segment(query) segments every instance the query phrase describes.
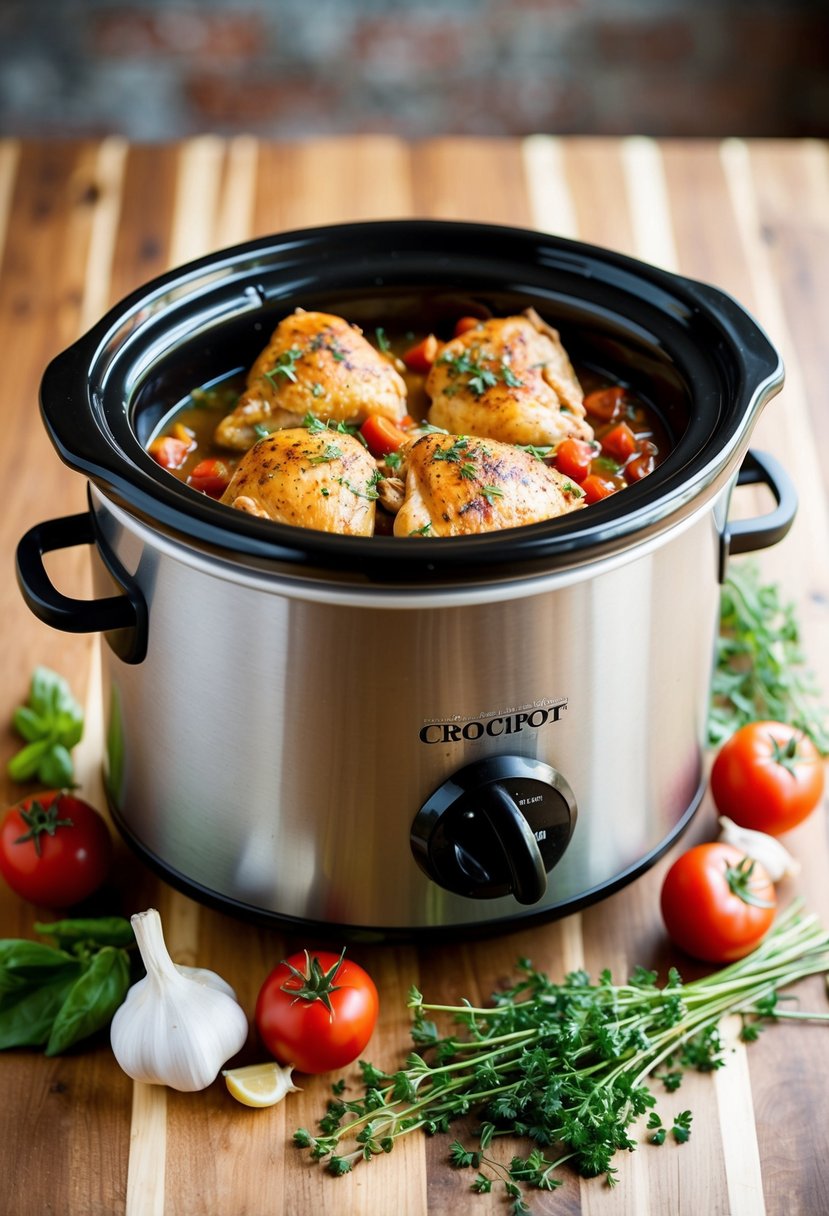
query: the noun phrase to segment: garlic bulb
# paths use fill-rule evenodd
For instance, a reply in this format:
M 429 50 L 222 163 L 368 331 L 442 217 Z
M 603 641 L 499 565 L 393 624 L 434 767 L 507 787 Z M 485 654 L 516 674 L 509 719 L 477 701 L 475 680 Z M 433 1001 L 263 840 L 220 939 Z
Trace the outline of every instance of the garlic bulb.
M 766 871 L 772 882 L 778 882 L 784 877 L 796 875 L 800 869 L 800 865 L 776 838 L 762 832 L 741 827 L 725 816 L 718 818 L 721 829 L 720 839 L 740 849 L 743 854 L 761 865 Z
M 111 1046 L 121 1068 L 135 1080 L 151 1084 L 163 1084 L 187 1093 L 205 1088 L 215 1079 L 222 1065 L 242 1047 L 248 1035 L 248 1020 L 231 987 L 212 971 L 175 965 L 165 947 L 160 917 L 154 908 L 130 917 L 147 975 L 131 987 L 124 1002 L 111 1021 Z

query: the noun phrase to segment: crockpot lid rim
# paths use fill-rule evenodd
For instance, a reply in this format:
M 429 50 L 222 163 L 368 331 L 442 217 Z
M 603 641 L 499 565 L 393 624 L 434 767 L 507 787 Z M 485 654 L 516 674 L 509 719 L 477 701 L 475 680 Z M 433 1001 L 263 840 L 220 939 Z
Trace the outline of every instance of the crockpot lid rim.
M 713 287 L 597 246 L 524 228 L 458 221 L 404 220 L 366 221 L 309 228 L 262 237 L 208 255 L 171 270 L 129 294 L 84 335 L 48 365 L 41 387 L 41 410 L 48 432 L 62 460 L 123 502 L 193 541 L 255 556 L 331 565 L 368 564 L 388 575 L 398 567 L 410 577 L 414 553 L 406 537 L 345 537 L 247 517 L 228 528 L 230 509 L 196 494 L 161 470 L 141 468 L 99 426 L 97 438 L 106 445 L 108 459 L 92 459 L 63 440 L 50 415 L 57 397 L 69 412 L 91 405 L 89 370 L 129 314 L 173 288 L 238 261 L 241 254 L 251 259 L 267 250 L 308 246 L 357 232 L 463 235 L 468 239 L 488 234 L 578 255 L 582 263 L 593 259 L 599 269 L 614 265 L 670 293 L 689 310 L 728 314 L 728 322 L 759 336 L 761 349 L 754 359 L 767 372 L 762 382 L 750 385 L 743 367 L 740 412 L 751 418 L 783 379 L 779 357 L 759 326 L 732 297 Z M 626 488 L 622 505 L 611 499 L 591 506 L 587 523 L 582 512 L 517 528 L 462 537 L 428 538 L 428 551 L 417 555 L 418 564 L 432 568 L 485 562 L 514 563 L 519 556 L 530 560 L 623 540 L 633 531 L 669 520 L 674 511 L 716 479 L 746 423 L 742 420 L 723 437 L 715 460 L 709 454 L 693 453 L 672 471 L 673 450 L 650 480 Z M 67 384 L 81 379 L 88 392 L 80 405 L 67 390 Z

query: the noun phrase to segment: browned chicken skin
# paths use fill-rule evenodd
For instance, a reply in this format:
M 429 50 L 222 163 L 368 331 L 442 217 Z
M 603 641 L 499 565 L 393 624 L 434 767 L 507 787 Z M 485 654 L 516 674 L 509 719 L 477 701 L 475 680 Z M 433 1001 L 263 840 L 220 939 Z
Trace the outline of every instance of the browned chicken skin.
M 442 349 L 427 378 L 426 391 L 431 400 L 428 417 L 431 424 L 455 434 L 470 434 L 516 444 L 550 445 L 570 436 L 591 440 L 592 428 L 586 423 L 582 389 L 557 332 L 530 309 L 525 315 L 491 319 L 451 340 Z
M 360 423 L 373 413 L 398 421 L 406 412 L 406 385 L 390 361 L 368 343 L 358 328 L 336 315 L 299 310 L 280 321 L 267 347 L 259 355 L 248 374 L 246 386 L 234 410 L 222 420 L 215 431 L 215 443 L 229 449 L 246 450 L 256 441 L 258 426 L 269 430 L 299 426 L 308 413 L 325 421 Z
M 235 508 L 276 522 L 347 535 L 371 536 L 374 531 L 377 470 L 376 462 L 359 441 L 351 435 L 328 429 L 310 430 L 303 427 L 280 430 L 263 438 L 242 457 L 221 502 Z
M 509 444 L 475 437 L 429 433 L 407 446 L 402 453 L 398 502 L 392 494 L 380 493 L 391 508 L 400 505 L 394 520 L 394 536 L 453 536 L 486 532 L 527 524 L 554 517 L 583 507 L 586 501 L 579 487 L 533 455 Z

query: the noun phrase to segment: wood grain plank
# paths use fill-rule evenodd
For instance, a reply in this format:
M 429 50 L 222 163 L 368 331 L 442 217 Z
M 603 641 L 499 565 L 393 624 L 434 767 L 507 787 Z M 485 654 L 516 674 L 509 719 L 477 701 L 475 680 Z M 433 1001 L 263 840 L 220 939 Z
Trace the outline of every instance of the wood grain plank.
M 0 528 L 3 552 L 10 559 L 16 541 L 26 524 L 81 507 L 83 484 L 59 464 L 36 415 L 37 387 L 47 360 L 77 336 L 96 305 L 97 275 L 89 273 L 90 250 L 103 257 L 111 194 L 118 189 L 108 148 L 85 142 L 22 148 L 15 187 L 9 196 L 6 240 L 0 272 L 0 330 L 6 355 L 4 418 L 8 436 L 15 436 L 0 455 L 7 500 Z M 108 1043 L 96 1043 L 86 1051 L 47 1063 L 38 1053 L 14 1053 L 3 1060 L 4 1078 L 14 1094 L 29 1095 L 36 1113 L 10 1121 L 3 1147 L 15 1169 L 8 1171 L 3 1203 L 16 1213 L 56 1210 L 101 1215 L 123 1209 L 124 1177 L 118 1132 L 128 1135 L 128 1120 L 118 1116 L 124 1078 L 114 1075 Z M 85 697 L 91 642 L 86 638 L 66 638 L 36 623 L 9 580 L 1 591 L 4 628 L 0 636 L 3 669 L 2 706 L 4 757 L 18 746 L 7 727 L 14 705 L 24 699 L 32 666 L 41 661 L 65 674 L 79 698 Z M 0 910 L 6 935 L 30 936 L 34 919 L 52 920 L 54 913 L 13 900 L 4 883 L 0 892 Z M 54 565 L 70 594 L 80 595 L 88 585 L 88 556 L 79 552 Z M 5 798 L 21 796 L 4 778 Z M 44 1145 L 49 1145 L 49 1172 L 43 1170 Z M 24 635 L 32 639 L 29 646 L 19 644 Z
M 797 603 L 805 626 L 810 626 L 808 652 L 824 689 L 827 685 L 826 646 L 829 622 L 824 601 L 828 570 L 827 515 L 811 434 L 803 381 L 766 242 L 759 190 L 763 175 L 757 173 L 748 145 L 729 140 L 721 149 L 703 144 L 689 150 L 677 143 L 663 148 L 680 265 L 702 279 L 721 283 L 757 315 L 783 353 L 788 381 L 779 401 L 771 402 L 756 426 L 754 440 L 778 454 L 785 467 L 799 469 L 800 512 L 793 530 L 782 544 L 755 557 L 765 577 L 778 582 Z M 796 1138 L 803 1135 L 803 1107 L 795 1086 L 783 1094 L 781 1076 L 806 1076 L 816 1065 L 809 1029 L 784 1025 L 774 1028 L 748 1056 L 767 1211 L 821 1211 L 826 1194 L 824 1181 L 813 1160 L 805 1157 L 795 1183 L 789 1171 L 775 1163 L 784 1142 L 793 1154 Z M 798 888 L 808 893 L 810 907 L 827 919 L 827 858 L 825 817 L 816 815 L 789 837 L 790 846 L 804 867 Z M 733 1194 L 756 1192 L 756 1180 L 735 1181 L 733 1175 L 728 1179 Z M 822 1006 L 817 982 L 802 986 L 803 1000 Z M 829 1150 L 824 1126 L 814 1130 L 823 1154 Z M 718 1085 L 736 1084 L 735 1073 L 725 1073 Z M 822 1057 L 824 1084 L 829 1078 L 826 1054 Z M 774 165 L 775 175 L 783 175 L 783 165 Z M 770 1089 L 776 1094 L 774 1104 L 767 1098 Z
M 32 414 L 44 363 L 111 302 L 168 266 L 250 236 L 315 223 L 416 214 L 538 226 L 637 254 L 723 286 L 756 311 L 783 350 L 790 373 L 784 396 L 767 409 L 756 431 L 798 473 L 807 516 L 783 545 L 763 556 L 763 570 L 783 574 L 809 621 L 808 650 L 828 688 L 825 470 L 812 448 L 813 435 L 826 436 L 822 400 L 826 354 L 827 156 L 823 144 L 730 144 L 535 138 L 525 141 L 439 139 L 410 146 L 387 136 L 274 146 L 212 137 L 175 146 L 126 148 L 120 141 L 19 147 L 0 140 L 0 340 L 9 352 L 6 417 L 16 444 L 0 451 L 8 494 L 0 535 L 9 558 L 23 521 L 78 508 L 83 480 L 60 466 Z M 471 1175 L 447 1168 L 448 1138 L 412 1136 L 391 1155 L 333 1181 L 289 1145 L 294 1126 L 312 1125 L 323 1111 L 331 1078 L 303 1078 L 303 1091 L 272 1110 L 248 1111 L 233 1102 L 220 1081 L 200 1095 L 185 1095 L 132 1085 L 115 1066 L 106 1041 L 51 1063 L 34 1053 L 13 1053 L 2 1059 L 15 1107 L 3 1157 L 16 1163 L 3 1199 L 18 1216 L 52 1210 L 70 1213 L 239 1216 L 300 1211 L 478 1213 L 503 1211 L 499 1197 L 467 1197 Z M 641 1147 L 621 1161 L 618 1189 L 566 1175 L 562 1190 L 532 1199 L 536 1213 L 649 1216 L 671 1210 L 773 1216 L 829 1210 L 826 1125 L 807 1117 L 826 1103 L 827 1063 L 821 1027 L 775 1026 L 717 1075 L 689 1077 L 679 1094 L 659 1099 L 663 1114 L 690 1106 L 695 1114 L 693 1139 L 680 1149 Z M 416 947 L 354 946 L 350 952 L 378 978 L 384 1007 L 368 1056 L 391 1069 L 408 1050 L 407 988 L 414 982 L 433 1000 L 482 999 L 511 979 L 521 954 L 556 976 L 579 966 L 624 975 L 636 962 L 664 970 L 672 959 L 656 911 L 660 881 L 673 853 L 632 886 L 575 916 L 531 930 L 518 926 L 479 941 Z M 125 910 L 161 906 L 168 938 L 177 960 L 212 966 L 233 984 L 248 1012 L 266 972 L 297 943 L 277 929 L 250 927 L 185 899 L 146 870 L 118 843 L 118 871 Z M 96 780 L 95 645 L 39 627 L 10 585 L 0 592 L 3 721 L 25 690 L 33 659 L 63 669 L 90 708 L 90 735 L 79 758 L 85 788 Z M 799 888 L 829 921 L 829 854 L 825 814 L 791 834 L 791 846 L 804 864 Z M 32 910 L 1 889 L 0 912 L 4 935 L 31 933 Z M 60 574 L 75 588 L 86 580 L 85 554 L 76 554 Z M 706 799 L 686 840 L 711 834 L 714 812 Z M 253 1032 L 238 1061 L 261 1059 L 262 1047 Z M 803 1002 L 825 1002 L 821 984 L 803 985 Z M 48 476 L 14 477 L 19 468 L 48 471 Z M 45 1144 L 62 1146 L 43 1165 Z M 4 756 L 14 746 L 6 728 Z
M 281 230 L 328 224 L 400 217 L 409 213 L 411 206 L 411 188 L 408 150 L 403 142 L 391 137 L 366 135 L 350 140 L 324 140 L 292 145 L 273 145 L 260 148 L 260 173 L 254 215 L 254 233 L 262 235 Z
M 528 196 L 521 145 L 508 141 L 443 138 L 414 145 L 412 167 L 414 214 L 430 218 L 472 220 L 477 222 L 526 226 L 530 224 L 530 201 Z
M 628 189 L 621 146 L 619 140 L 594 137 L 590 138 L 569 138 L 561 142 L 564 167 L 571 193 L 577 232 L 580 238 L 600 246 L 631 255 L 635 252 L 635 242 L 628 199 Z

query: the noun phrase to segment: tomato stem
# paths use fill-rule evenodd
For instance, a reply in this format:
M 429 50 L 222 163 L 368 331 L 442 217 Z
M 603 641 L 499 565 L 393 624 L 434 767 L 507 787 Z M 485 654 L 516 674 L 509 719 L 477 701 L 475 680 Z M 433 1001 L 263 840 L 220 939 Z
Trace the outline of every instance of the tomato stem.
M 39 801 L 34 801 L 29 810 L 20 809 L 20 816 L 30 830 L 14 840 L 17 845 L 32 840 L 37 856 L 42 856 L 41 836 L 44 832 L 53 837 L 59 827 L 65 826 L 69 827 L 73 826 L 73 820 L 67 817 L 63 818 L 58 818 L 58 810 L 62 795 L 59 795 L 47 809 Z
M 737 865 L 733 866 L 726 863 L 725 874 L 730 891 L 747 904 L 761 908 L 774 908 L 775 902 L 764 900 L 758 896 L 752 888 L 751 883 L 757 862 L 745 856 Z
M 789 773 L 792 777 L 796 779 L 795 763 L 799 758 L 798 751 L 802 735 L 794 734 L 782 744 L 772 735 L 770 735 L 772 747 L 772 759 Z
M 341 987 L 334 982 L 344 959 L 345 947 L 339 957 L 328 971 L 324 970 L 318 957 L 311 957 L 306 948 L 305 953 L 306 964 L 304 972 L 284 960 L 285 965 L 291 973 L 291 978 L 281 986 L 281 990 L 294 997 L 294 1001 L 301 999 L 310 1002 L 320 1000 L 333 1020 L 334 1010 L 329 996 Z

